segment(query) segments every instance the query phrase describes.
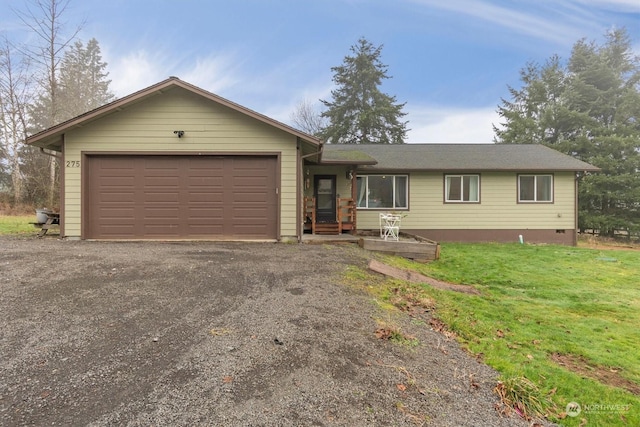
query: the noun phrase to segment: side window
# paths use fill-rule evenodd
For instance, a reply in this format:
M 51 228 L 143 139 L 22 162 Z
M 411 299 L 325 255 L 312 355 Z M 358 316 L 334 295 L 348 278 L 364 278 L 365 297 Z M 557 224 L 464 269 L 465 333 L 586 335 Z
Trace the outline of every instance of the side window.
M 480 175 L 445 175 L 445 202 L 457 202 L 478 203 L 480 199 Z
M 528 203 L 529 202 L 544 202 L 548 203 L 553 202 L 553 175 L 548 174 L 532 175 L 518 175 L 518 202 Z

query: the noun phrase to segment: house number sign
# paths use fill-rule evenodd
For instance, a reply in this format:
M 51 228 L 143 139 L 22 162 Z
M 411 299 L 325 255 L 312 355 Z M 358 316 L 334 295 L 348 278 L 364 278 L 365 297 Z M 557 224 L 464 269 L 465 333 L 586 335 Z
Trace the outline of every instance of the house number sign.
M 69 168 L 79 168 L 80 166 L 80 161 L 66 161 L 66 167 Z

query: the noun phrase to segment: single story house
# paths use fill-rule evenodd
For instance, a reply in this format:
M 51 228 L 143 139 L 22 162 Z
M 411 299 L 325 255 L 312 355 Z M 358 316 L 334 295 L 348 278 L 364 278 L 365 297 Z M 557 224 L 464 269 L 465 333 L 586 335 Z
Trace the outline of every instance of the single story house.
M 337 233 L 379 229 L 379 213 L 396 212 L 402 215 L 402 231 L 441 241 L 517 241 L 520 234 L 526 241 L 575 244 L 577 223 L 577 173 L 599 170 L 593 166 L 540 145 L 455 144 L 333 145 L 174 77 L 170 78 L 29 137 L 27 143 L 55 153 L 61 160 L 60 235 L 75 239 L 112 239 L 301 240 L 304 233 Z

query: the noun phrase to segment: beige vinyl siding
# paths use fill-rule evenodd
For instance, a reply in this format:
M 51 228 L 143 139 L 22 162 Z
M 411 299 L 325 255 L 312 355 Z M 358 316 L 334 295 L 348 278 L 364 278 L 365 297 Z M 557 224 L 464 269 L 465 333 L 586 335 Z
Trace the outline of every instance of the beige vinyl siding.
M 350 181 L 346 179 L 346 174 L 349 168 L 345 166 L 325 166 L 305 165 L 303 171 L 304 179 L 309 178 L 309 188 L 303 188 L 303 194 L 307 197 L 313 197 L 314 192 L 313 185 L 315 175 L 336 175 L 336 193 L 342 198 L 351 198 L 351 185 Z M 307 171 L 309 171 L 309 175 L 305 175 Z
M 225 153 L 280 153 L 280 236 L 296 236 L 296 169 L 297 153 L 295 136 L 280 130 L 180 88 L 174 88 L 79 128 L 69 131 L 65 136 L 65 162 L 82 161 L 82 152 L 136 152 Z M 81 168 L 65 168 L 65 207 L 64 224 L 66 237 L 79 237 L 81 233 Z M 184 130 L 184 136 L 180 139 L 174 134 L 174 130 Z
M 444 173 L 411 173 L 409 177 L 409 210 L 400 212 L 407 215 L 402 219 L 402 227 L 413 229 L 575 229 L 575 213 L 574 174 L 570 172 L 550 173 L 554 174 L 554 203 L 517 203 L 517 172 L 481 172 L 480 177 L 480 203 L 444 203 Z M 379 211 L 358 209 L 358 229 L 376 229 L 379 225 Z

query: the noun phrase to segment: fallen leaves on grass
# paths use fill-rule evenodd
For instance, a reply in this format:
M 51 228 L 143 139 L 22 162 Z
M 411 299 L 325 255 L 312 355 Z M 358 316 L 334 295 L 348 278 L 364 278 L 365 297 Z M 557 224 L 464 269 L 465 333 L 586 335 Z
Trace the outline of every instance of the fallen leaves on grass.
M 445 323 L 443 322 L 439 319 L 435 318 L 431 318 L 429 321 L 429 324 L 433 330 L 440 333 L 446 337 L 449 338 L 455 338 L 456 334 L 448 329 Z
M 403 286 L 391 289 L 391 293 L 390 302 L 401 310 L 407 313 L 412 317 L 421 317 L 435 308 L 435 301 L 431 298 L 422 294 L 422 290 L 414 286 Z

